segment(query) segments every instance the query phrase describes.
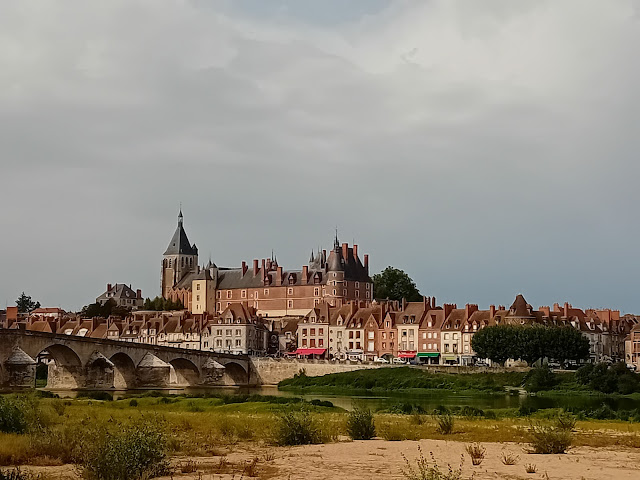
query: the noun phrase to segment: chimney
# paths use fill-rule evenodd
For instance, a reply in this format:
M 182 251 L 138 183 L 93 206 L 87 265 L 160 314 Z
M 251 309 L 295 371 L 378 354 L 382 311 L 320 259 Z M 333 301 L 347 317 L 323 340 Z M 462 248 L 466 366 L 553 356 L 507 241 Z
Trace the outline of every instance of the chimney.
M 407 303 L 405 298 L 403 296 L 401 305 L 401 309 L 403 312 L 406 308 L 406 303 Z
M 466 304 L 465 309 L 465 318 L 468 319 L 469 319 L 472 314 L 479 309 L 477 304 Z
M 141 289 L 137 289 L 137 297 L 138 299 L 142 299 L 142 291 Z
M 350 315 L 353 316 L 357 312 L 358 308 L 358 303 L 356 302 L 350 302 Z
M 304 286 L 305 285 L 308 283 L 308 266 L 306 265 L 305 264 L 302 268 L 302 277 L 301 282 Z
M 258 272 L 259 268 L 258 263 L 258 259 L 254 259 L 253 262 L 253 275 L 256 276 Z
M 358 245 L 354 244 L 353 247 L 353 252 L 354 258 L 358 259 Z
M 569 304 L 570 303 L 566 302 L 564 304 L 564 317 L 567 318 L 569 317 Z
M 283 267 L 279 266 L 277 267 L 276 278 L 276 285 L 281 286 L 283 283 Z
M 495 305 L 491 304 L 489 308 L 490 315 L 490 319 L 492 319 L 494 318 L 496 313 L 496 309 Z
M 242 275 L 244 276 L 246 273 L 248 268 L 246 262 L 247 261 L 242 261 Z
M 347 262 L 348 256 L 348 243 L 343 243 L 342 246 L 342 256 L 345 262 Z
M 112 287 L 112 284 L 108 283 L 107 286 L 107 292 L 111 291 Z
M 445 304 L 443 305 L 444 313 L 444 319 L 446 320 L 451 313 L 452 311 L 455 307 L 455 305 L 451 304 Z
M 436 298 L 434 295 L 432 298 L 431 296 L 432 308 L 435 309 L 437 305 L 436 304 Z
M 558 303 L 556 303 L 558 302 L 554 303 L 553 307 L 553 311 L 556 312 L 560 312 L 560 307 Z
M 423 296 L 423 307 L 425 312 L 429 310 L 430 308 L 430 298 L 426 296 Z
M 364 256 L 364 268 L 366 269 L 367 275 L 369 271 L 369 256 L 370 255 L 366 254 Z
M 325 262 L 326 264 L 327 257 L 327 253 L 326 249 L 323 249 L 322 252 L 322 265 L 324 266 Z

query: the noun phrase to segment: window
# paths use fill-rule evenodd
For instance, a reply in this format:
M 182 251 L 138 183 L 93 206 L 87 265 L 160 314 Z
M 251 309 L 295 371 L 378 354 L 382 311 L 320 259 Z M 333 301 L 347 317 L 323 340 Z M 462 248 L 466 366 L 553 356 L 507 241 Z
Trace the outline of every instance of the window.
M 232 298 L 232 292 L 231 290 L 227 290 L 226 294 L 226 298 L 228 299 Z
M 356 281 L 355 284 L 355 288 L 358 289 L 360 287 L 359 282 Z
M 222 336 L 222 329 L 217 329 L 216 331 L 216 335 L 218 336 Z
M 368 334 L 368 339 L 374 339 L 374 331 L 369 331 Z
M 230 336 L 232 335 L 232 331 L 231 329 L 227 329 L 225 333 L 226 333 L 226 336 Z
M 345 289 L 343 289 L 343 296 L 347 296 L 347 290 Z
M 453 333 L 453 340 L 458 340 L 458 335 L 457 333 Z
M 353 331 L 349 331 L 349 339 L 353 339 L 354 337 L 354 333 Z
M 446 333 L 444 335 L 444 340 L 449 340 L 449 335 L 450 334 Z
M 421 338 L 426 339 L 427 337 L 427 333 L 425 332 L 423 332 L 423 337 Z M 429 336 L 430 338 L 430 335 Z
M 360 338 L 361 337 L 361 333 L 360 331 L 356 331 L 356 338 Z
M 373 351 L 375 350 L 374 346 L 374 342 L 373 341 L 369 341 L 367 345 L 368 352 L 369 351 Z
M 221 293 L 222 292 L 218 291 L 216 293 L 216 298 L 219 298 L 217 299 L 221 298 Z
M 318 340 L 318 345 L 319 347 L 323 347 L 324 345 L 323 340 L 322 338 Z
M 320 299 L 316 299 L 318 298 L 314 299 L 314 306 L 315 306 L 319 305 L 320 301 Z
M 424 342 L 422 348 L 423 350 L 427 349 L 427 344 L 424 344 Z M 429 348 L 431 348 L 431 346 L 429 343 Z
M 305 347 L 307 346 L 307 339 L 303 339 L 302 342 L 302 346 Z
M 293 308 L 293 300 L 288 300 L 287 304 L 288 308 Z
M 319 287 L 314 287 L 314 296 L 319 296 L 319 291 L 320 291 Z
M 386 342 L 383 342 L 382 345 L 382 349 L 386 349 Z
M 316 328 L 311 328 L 310 331 L 310 335 L 315 335 L 316 330 L 314 329 Z
M 370 298 L 370 293 L 368 290 L 366 293 L 366 297 L 367 299 Z
M 312 338 L 311 340 L 310 338 L 310 347 L 315 347 L 316 345 L 316 340 Z
M 267 296 L 269 295 L 269 289 L 264 289 L 264 295 Z
M 321 335 L 323 335 L 323 328 L 319 328 L 318 330 L 318 334 Z
M 235 331 L 235 335 L 238 336 L 242 335 L 241 334 L 241 330 L 240 329 L 236 329 Z
M 241 298 L 246 298 L 247 292 L 246 290 L 241 290 Z
M 436 337 L 437 339 L 437 334 L 438 336 L 437 332 L 434 332 L 433 335 L 434 340 Z
M 360 293 L 359 290 L 356 290 L 355 293 L 355 297 L 358 298 L 360 297 Z
M 293 295 L 293 288 L 288 288 L 287 290 L 287 294 L 289 295 Z
M 241 345 L 241 341 L 240 339 L 236 339 L 235 342 L 236 347 L 240 347 Z
M 308 329 L 304 328 L 302 330 L 302 335 L 307 335 L 307 330 Z
M 200 283 L 197 283 L 196 286 L 196 290 L 200 290 Z
M 333 290 L 333 294 L 335 297 L 336 293 L 336 289 Z
M 196 301 L 200 301 L 200 295 L 196 295 Z

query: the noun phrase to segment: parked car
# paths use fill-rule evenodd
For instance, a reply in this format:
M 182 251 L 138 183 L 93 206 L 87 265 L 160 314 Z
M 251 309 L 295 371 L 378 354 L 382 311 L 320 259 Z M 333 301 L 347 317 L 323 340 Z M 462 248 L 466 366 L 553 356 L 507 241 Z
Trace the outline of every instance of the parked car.
M 404 359 L 400 358 L 394 358 L 393 361 L 394 364 L 406 364 L 406 361 Z
M 373 361 L 374 363 L 389 364 L 389 361 L 386 359 L 382 357 L 375 357 Z
M 637 366 L 635 364 L 631 364 L 627 363 L 626 366 L 628 369 L 635 372 L 637 370 Z

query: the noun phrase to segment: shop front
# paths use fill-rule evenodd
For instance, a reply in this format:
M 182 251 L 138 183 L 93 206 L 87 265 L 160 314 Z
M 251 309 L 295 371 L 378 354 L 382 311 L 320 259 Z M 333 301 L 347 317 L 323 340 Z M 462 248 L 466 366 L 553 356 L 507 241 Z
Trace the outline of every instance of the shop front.
M 423 364 L 428 364 L 435 365 L 439 364 L 440 354 L 439 352 L 419 352 L 417 355 L 418 363 Z

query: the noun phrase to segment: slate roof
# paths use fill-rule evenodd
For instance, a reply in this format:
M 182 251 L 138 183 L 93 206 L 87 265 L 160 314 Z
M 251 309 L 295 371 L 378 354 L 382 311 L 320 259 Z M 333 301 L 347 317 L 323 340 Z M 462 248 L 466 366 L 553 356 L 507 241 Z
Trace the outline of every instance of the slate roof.
M 197 255 L 198 251 L 195 244 L 191 245 L 183 227 L 182 217 L 182 212 L 180 212 L 178 219 L 178 225 L 164 255 L 175 255 L 179 254 L 188 255 Z

